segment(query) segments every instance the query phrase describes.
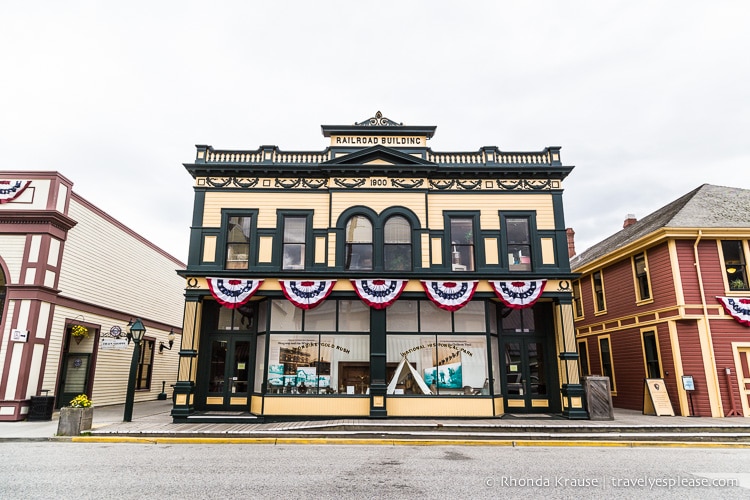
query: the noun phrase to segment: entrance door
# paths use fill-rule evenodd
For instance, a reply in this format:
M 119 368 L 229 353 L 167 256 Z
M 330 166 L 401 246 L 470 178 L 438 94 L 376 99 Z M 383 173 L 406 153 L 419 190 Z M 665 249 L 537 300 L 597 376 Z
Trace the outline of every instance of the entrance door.
M 210 356 L 204 358 L 206 362 L 202 369 L 206 376 L 199 379 L 203 381 L 203 386 L 199 392 L 203 400 L 206 410 L 249 410 L 249 399 L 252 383 L 250 379 L 251 369 L 250 356 L 251 338 L 247 336 L 225 335 L 210 335 L 207 344 Z
M 550 385 L 548 364 L 545 339 L 534 337 L 502 337 L 501 343 L 504 356 L 503 389 L 506 412 L 550 412 L 550 398 L 549 391 Z

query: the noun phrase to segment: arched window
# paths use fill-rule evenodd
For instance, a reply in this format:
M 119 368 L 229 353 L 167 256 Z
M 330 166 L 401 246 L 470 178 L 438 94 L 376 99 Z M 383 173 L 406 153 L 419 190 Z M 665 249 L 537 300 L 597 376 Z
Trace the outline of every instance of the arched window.
M 345 269 L 350 270 L 373 270 L 373 230 L 371 221 L 367 218 L 361 215 L 357 215 L 350 218 L 347 222 L 345 232 L 346 249 L 345 250 Z
M 392 216 L 386 222 L 384 228 L 384 269 L 387 271 L 407 271 L 412 269 L 412 263 L 411 228 L 410 222 L 404 217 L 400 216 Z

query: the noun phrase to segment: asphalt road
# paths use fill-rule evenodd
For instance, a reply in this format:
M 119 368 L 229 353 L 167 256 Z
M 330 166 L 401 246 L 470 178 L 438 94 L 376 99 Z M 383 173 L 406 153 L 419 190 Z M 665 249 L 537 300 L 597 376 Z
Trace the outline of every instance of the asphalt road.
M 126 444 L 51 442 L 5 442 L 0 447 L 0 498 L 26 499 L 31 498 L 180 498 L 353 498 L 411 499 L 426 498 L 683 498 L 750 498 L 750 450 L 714 448 L 651 448 L 563 447 L 300 445 L 186 445 Z

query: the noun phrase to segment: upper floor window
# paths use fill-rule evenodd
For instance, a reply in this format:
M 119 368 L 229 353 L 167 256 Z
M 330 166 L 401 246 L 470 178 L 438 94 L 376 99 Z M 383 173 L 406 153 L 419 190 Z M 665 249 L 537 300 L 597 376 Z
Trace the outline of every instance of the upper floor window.
M 738 240 L 723 240 L 721 243 L 727 280 L 730 290 L 748 290 L 748 285 L 742 241 Z
M 529 217 L 508 217 L 506 220 L 507 242 L 507 248 L 509 263 L 509 269 L 512 271 L 531 271 L 531 245 Z
M 603 281 L 602 274 L 600 271 L 597 271 L 592 274 L 592 283 L 593 287 L 594 301 L 596 312 L 601 312 L 606 310 Z
M 572 286 L 573 299 L 573 303 L 574 313 L 576 318 L 580 318 L 584 316 L 582 302 L 581 291 L 581 287 L 580 280 L 574 280 Z
M 227 247 L 226 256 L 226 269 L 248 269 L 250 250 L 250 236 L 252 224 L 252 217 L 248 216 L 230 216 L 228 219 L 228 224 L 226 242 Z
M 400 271 L 411 270 L 412 264 L 411 227 L 409 222 L 405 217 L 399 216 L 392 216 L 386 222 L 384 228 L 384 269 L 387 271 Z
M 633 262 L 636 280 L 637 290 L 637 301 L 643 301 L 651 298 L 651 294 L 648 271 L 646 261 L 645 253 L 639 253 L 633 257 Z
M 345 230 L 345 269 L 350 270 L 373 270 L 373 229 L 371 221 L 367 217 L 360 215 L 356 215 L 348 219 Z
M 451 256 L 451 269 L 455 271 L 474 271 L 474 261 L 475 257 L 474 250 L 474 245 L 473 218 L 465 217 L 450 217 L 450 224 Z
M 283 236 L 282 269 L 287 270 L 303 270 L 305 267 L 307 218 L 303 216 L 285 216 L 283 220 Z

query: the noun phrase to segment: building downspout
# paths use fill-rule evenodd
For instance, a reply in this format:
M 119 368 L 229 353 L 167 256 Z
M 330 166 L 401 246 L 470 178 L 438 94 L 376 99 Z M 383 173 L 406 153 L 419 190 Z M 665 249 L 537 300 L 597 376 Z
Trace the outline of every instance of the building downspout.
M 707 389 L 712 413 L 712 417 L 723 417 L 724 415 L 719 389 L 718 374 L 715 359 L 710 325 L 708 315 L 707 305 L 699 257 L 698 246 L 702 238 L 702 231 L 699 230 L 694 246 L 694 265 L 696 270 L 700 292 L 703 315 L 703 319 L 705 327 L 705 349 L 708 350 L 708 354 L 712 370 L 706 370 Z

